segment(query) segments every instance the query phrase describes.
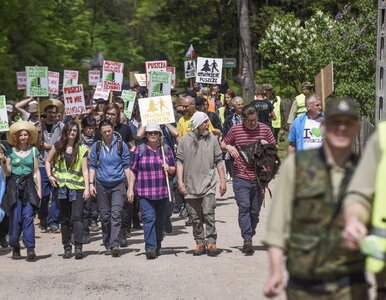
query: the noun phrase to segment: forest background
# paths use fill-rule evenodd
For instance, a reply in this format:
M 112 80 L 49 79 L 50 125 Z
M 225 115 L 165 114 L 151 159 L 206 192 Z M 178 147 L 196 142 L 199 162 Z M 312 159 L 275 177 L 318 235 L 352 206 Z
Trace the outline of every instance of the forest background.
M 91 68 L 91 60 L 98 53 L 103 53 L 104 58 L 125 63 L 125 76 L 130 71 L 144 71 L 144 61 L 166 59 L 169 65 L 177 68 L 178 88 L 184 89 L 190 86 L 183 73 L 183 63 L 187 49 L 192 43 L 199 57 L 237 58 L 237 67 L 233 69 L 224 69 L 227 82 L 237 93 L 244 94 L 242 81 L 246 71 L 250 71 L 255 83 L 272 83 L 276 94 L 286 98 L 292 98 L 300 92 L 300 82 L 313 81 L 319 70 L 330 62 L 334 61 L 335 94 L 351 96 L 359 102 L 362 114 L 372 117 L 375 95 L 375 62 L 376 52 L 377 0 L 338 1 L 328 0 L 311 1 L 307 0 L 253 0 L 108 0 L 5 0 L 0 2 L 0 93 L 10 99 L 22 98 L 22 94 L 16 90 L 16 71 L 23 71 L 26 65 L 48 66 L 49 70 L 63 73 L 64 69 L 80 70 L 80 83 L 87 83 L 87 70 Z M 245 65 L 243 59 L 246 34 L 250 37 L 251 64 Z M 240 30 L 240 23 L 245 27 L 247 21 L 247 30 Z

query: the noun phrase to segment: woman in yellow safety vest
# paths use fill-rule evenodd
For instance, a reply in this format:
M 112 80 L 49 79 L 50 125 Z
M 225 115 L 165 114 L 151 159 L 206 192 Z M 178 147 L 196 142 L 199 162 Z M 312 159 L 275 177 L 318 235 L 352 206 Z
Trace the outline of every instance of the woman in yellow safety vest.
M 62 242 L 64 246 L 64 259 L 71 258 L 72 254 L 71 238 L 71 234 L 74 234 L 75 254 L 75 259 L 80 259 L 83 257 L 82 252 L 83 228 L 82 216 L 84 203 L 90 196 L 89 187 L 85 182 L 89 183 L 88 166 L 88 157 L 87 147 L 81 144 L 79 124 L 73 120 L 67 123 L 63 129 L 61 138 L 51 149 L 45 164 L 47 175 L 51 185 L 55 188 L 54 192 L 58 194 L 61 230 L 62 238 Z

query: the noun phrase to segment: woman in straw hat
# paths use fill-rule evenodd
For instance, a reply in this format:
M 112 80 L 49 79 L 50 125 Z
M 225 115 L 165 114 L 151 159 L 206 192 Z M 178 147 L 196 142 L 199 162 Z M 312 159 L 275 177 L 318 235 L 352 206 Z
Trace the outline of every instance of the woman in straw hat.
M 21 259 L 19 238 L 23 231 L 23 242 L 27 250 L 27 260 L 32 261 L 37 257 L 34 250 L 35 246 L 35 238 L 34 219 L 35 213 L 40 205 L 41 193 L 41 179 L 38 164 L 38 158 L 39 153 L 36 147 L 31 146 L 37 142 L 38 133 L 36 128 L 32 122 L 24 121 L 20 121 L 11 125 L 7 138 L 8 143 L 13 146 L 6 153 L 5 172 L 7 176 L 6 189 L 4 197 L 4 207 L 8 213 L 10 218 L 9 239 L 10 244 L 13 248 L 12 259 Z M 34 177 L 37 180 L 35 185 Z
M 71 234 L 74 234 L 75 254 L 75 259 L 81 259 L 83 256 L 82 252 L 83 224 L 82 216 L 84 203 L 90 196 L 89 189 L 89 185 L 84 183 L 89 181 L 88 168 L 88 151 L 87 147 L 81 144 L 79 123 L 70 120 L 64 127 L 60 140 L 51 149 L 46 160 L 45 165 L 46 172 L 51 185 L 55 188 L 54 193 L 57 193 L 57 198 L 59 203 L 60 221 L 61 227 L 62 241 L 64 248 L 64 259 L 71 258 L 72 254 L 71 238 Z M 52 173 L 52 166 L 55 168 Z

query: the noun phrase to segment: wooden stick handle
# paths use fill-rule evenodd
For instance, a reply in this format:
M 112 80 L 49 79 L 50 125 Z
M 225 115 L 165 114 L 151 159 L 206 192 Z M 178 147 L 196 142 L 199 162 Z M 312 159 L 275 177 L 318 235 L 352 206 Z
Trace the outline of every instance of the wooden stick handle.
M 172 202 L 171 192 L 170 191 L 169 176 L 167 171 L 165 171 L 166 181 L 167 185 L 168 193 L 169 202 Z M 166 162 L 165 155 L 164 151 L 163 142 L 161 138 L 161 147 L 163 163 L 165 166 Z

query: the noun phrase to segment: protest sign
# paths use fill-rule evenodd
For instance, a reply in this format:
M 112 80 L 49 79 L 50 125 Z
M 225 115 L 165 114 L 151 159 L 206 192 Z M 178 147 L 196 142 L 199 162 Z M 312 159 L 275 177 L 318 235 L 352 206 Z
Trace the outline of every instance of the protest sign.
M 27 85 L 26 84 L 26 72 L 16 72 L 17 82 L 17 88 L 18 90 L 22 90 L 26 89 Z
M 58 95 L 59 93 L 59 76 L 60 76 L 59 72 L 55 72 L 49 71 L 48 72 L 49 88 L 50 94 L 54 94 Z
M 134 86 L 138 85 L 138 82 L 135 77 L 135 73 L 136 74 L 140 73 L 137 71 L 131 71 L 129 72 L 130 88 L 136 87 Z
M 198 57 L 197 59 L 197 63 L 196 82 L 200 83 L 215 84 L 221 84 L 222 68 L 222 59 L 220 58 L 210 58 Z
M 79 72 L 74 70 L 64 70 L 63 84 L 63 88 L 65 86 L 73 86 L 78 84 L 78 82 Z
M 88 85 L 91 86 L 96 86 L 100 81 L 100 70 L 89 70 L 88 73 Z
M 27 96 L 32 97 L 48 97 L 49 93 L 48 82 L 48 67 L 28 66 L 25 67 L 26 70 L 27 86 Z
M 9 127 L 7 111 L 6 106 L 6 99 L 4 95 L 3 95 L 1 96 L 0 97 L 0 132 L 9 131 Z
M 98 83 L 95 91 L 93 97 L 93 99 L 99 99 L 101 98 L 105 100 L 108 100 L 109 94 L 110 92 L 111 91 L 107 89 L 103 89 L 102 84 L 103 83 Z
M 184 61 L 185 78 L 192 78 L 196 77 L 196 64 L 195 60 L 187 60 L 189 61 Z
M 333 62 L 332 62 L 326 66 L 322 69 L 321 70 L 315 78 L 315 94 L 321 97 L 323 109 L 324 111 L 325 105 L 325 99 L 329 96 L 334 92 L 334 77 L 333 66 Z
M 167 70 L 167 61 L 147 61 L 146 63 L 145 61 L 146 79 L 146 87 L 149 88 L 149 75 L 150 71 L 162 71 L 166 72 Z
M 171 80 L 171 84 L 174 88 L 176 85 L 176 68 L 174 67 L 167 67 L 167 71 L 172 73 Z
M 131 117 L 133 108 L 136 97 L 137 92 L 127 90 L 123 90 L 121 96 L 124 102 L 124 113 L 127 117 L 129 120 Z
M 85 105 L 84 93 L 82 84 L 78 84 L 80 85 L 71 86 L 67 86 L 63 87 L 63 91 L 65 108 L 65 114 L 68 115 L 75 115 L 82 114 L 86 112 Z
M 137 81 L 140 87 L 141 86 L 143 87 L 146 86 L 146 74 L 134 74 L 134 76 Z
M 148 93 L 149 97 L 161 96 L 170 95 L 171 93 L 171 81 L 172 73 L 170 72 L 155 71 L 151 71 L 149 77 L 150 75 L 149 84 L 149 89 Z
M 123 73 L 124 68 L 124 64 L 119 62 L 110 61 L 104 60 L 103 63 L 103 72 L 102 77 L 103 87 L 104 89 L 108 89 L 114 91 L 121 91 L 122 89 Z
M 171 96 L 167 96 L 153 97 L 147 98 L 143 98 L 138 101 L 140 112 L 142 124 L 144 126 L 151 123 L 163 124 L 170 123 L 174 123 L 175 121 L 173 106 Z

